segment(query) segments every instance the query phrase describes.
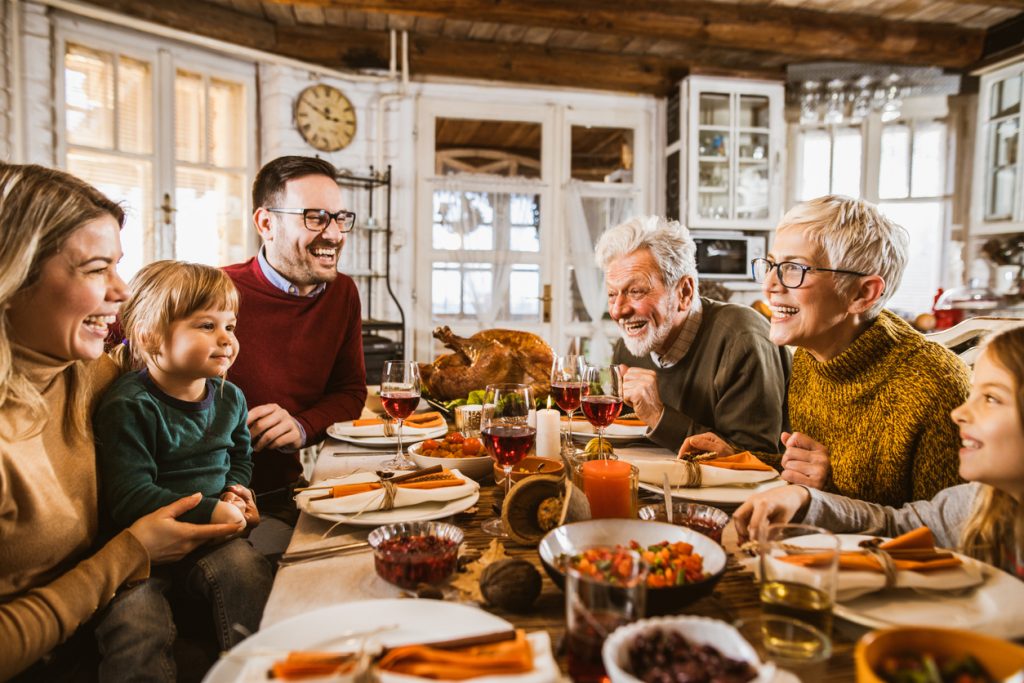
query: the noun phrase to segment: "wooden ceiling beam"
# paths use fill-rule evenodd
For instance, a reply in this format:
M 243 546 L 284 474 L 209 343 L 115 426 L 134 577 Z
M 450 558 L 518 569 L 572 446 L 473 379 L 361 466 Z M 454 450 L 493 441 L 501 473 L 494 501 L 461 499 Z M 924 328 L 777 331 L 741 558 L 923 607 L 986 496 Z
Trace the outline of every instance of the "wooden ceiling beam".
M 848 13 L 830 13 L 797 8 L 712 2 L 705 0 L 522 0 L 503 2 L 496 0 L 272 0 L 356 9 L 365 12 L 481 21 L 667 40 L 685 45 L 741 49 L 788 55 L 804 62 L 825 59 L 931 65 L 965 69 L 981 56 L 984 31 L 952 25 L 921 22 L 901 22 Z M 986 0 L 1011 5 L 1024 5 L 1024 0 Z

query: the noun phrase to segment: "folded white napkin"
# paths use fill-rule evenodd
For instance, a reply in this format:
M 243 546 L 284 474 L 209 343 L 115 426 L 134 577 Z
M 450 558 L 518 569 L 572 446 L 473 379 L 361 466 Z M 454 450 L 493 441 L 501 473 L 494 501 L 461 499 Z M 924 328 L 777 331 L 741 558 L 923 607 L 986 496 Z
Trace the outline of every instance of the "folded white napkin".
M 309 499 L 325 494 L 323 490 L 302 492 L 295 498 L 298 508 L 312 513 L 349 514 L 378 510 L 385 497 L 383 488 L 372 491 L 335 498 L 316 500 Z M 412 506 L 425 502 L 458 500 L 470 495 L 479 489 L 477 482 L 467 478 L 454 468 L 451 473 L 464 481 L 462 485 L 431 489 L 410 489 L 396 486 L 393 508 Z M 315 486 L 328 486 L 369 482 L 375 482 L 380 479 L 373 473 L 358 473 L 343 477 L 316 482 Z
M 637 437 L 643 437 L 647 434 L 647 429 L 646 425 L 632 426 L 612 423 L 606 427 L 604 432 L 606 436 Z M 576 419 L 572 421 L 572 430 L 574 434 L 590 434 L 597 435 L 597 430 L 589 422 Z
M 331 426 L 331 432 L 341 436 L 354 437 L 381 437 L 385 436 L 383 423 L 354 427 L 351 421 L 335 423 Z M 403 424 L 402 429 L 402 435 L 421 435 L 427 432 L 436 431 L 438 427 L 429 427 L 423 428 L 417 427 L 407 424 Z
M 687 465 L 669 456 L 628 455 L 620 455 L 620 459 L 629 462 L 638 468 L 640 481 L 662 487 L 664 473 L 668 473 L 670 483 L 673 488 L 684 487 L 689 480 L 689 471 Z M 698 464 L 701 471 L 701 488 L 760 483 L 778 478 L 778 473 L 774 471 L 737 470 Z

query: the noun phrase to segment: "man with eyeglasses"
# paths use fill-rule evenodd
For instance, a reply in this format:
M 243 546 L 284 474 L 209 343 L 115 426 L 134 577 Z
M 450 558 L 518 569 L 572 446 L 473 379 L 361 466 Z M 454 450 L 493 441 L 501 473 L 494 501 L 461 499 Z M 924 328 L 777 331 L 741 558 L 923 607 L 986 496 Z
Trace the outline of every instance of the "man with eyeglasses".
M 366 399 L 366 381 L 362 346 L 361 305 L 354 280 L 336 269 L 339 256 L 356 216 L 346 208 L 334 166 L 322 159 L 287 155 L 273 160 L 259 170 L 253 185 L 253 221 L 263 243 L 256 258 L 224 268 L 241 292 L 236 334 L 243 350 L 230 372 L 230 379 L 242 389 L 249 407 L 248 423 L 254 450 L 253 484 L 265 522 L 254 530 L 252 539 L 265 552 L 283 551 L 296 517 L 291 491 L 303 475 L 298 450 L 322 439 L 329 424 L 358 417 Z
M 785 402 L 790 356 L 768 340 L 768 322 L 751 308 L 699 297 L 694 243 L 686 229 L 677 222 L 650 216 L 634 218 L 605 232 L 596 245 L 596 259 L 605 272 L 609 313 L 622 333 L 613 353 L 613 361 L 623 366 L 623 398 L 647 426 L 650 440 L 675 452 L 688 436 L 711 431 L 738 449 L 777 453 L 785 423 Z

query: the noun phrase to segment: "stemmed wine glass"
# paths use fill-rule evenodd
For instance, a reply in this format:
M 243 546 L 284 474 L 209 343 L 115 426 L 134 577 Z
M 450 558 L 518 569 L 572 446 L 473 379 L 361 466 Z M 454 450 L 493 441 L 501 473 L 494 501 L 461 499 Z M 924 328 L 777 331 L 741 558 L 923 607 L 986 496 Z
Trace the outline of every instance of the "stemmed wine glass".
M 572 446 L 572 422 L 575 411 L 581 406 L 581 398 L 589 392 L 589 386 L 583 382 L 583 376 L 586 365 L 585 358 L 580 355 L 571 354 L 562 356 L 556 356 L 553 362 L 551 374 L 551 393 L 559 407 L 568 414 L 568 442 Z
M 604 429 L 620 415 L 623 406 L 621 373 L 617 364 L 609 366 L 587 366 L 584 375 L 584 380 L 589 389 L 588 394 L 582 397 L 582 410 L 586 418 L 598 431 L 600 458 L 605 459 L 604 438 Z
M 532 392 L 527 384 L 492 384 L 486 387 L 481 419 L 481 430 L 487 450 L 492 459 L 503 468 L 505 496 L 509 495 L 512 468 L 523 459 L 534 444 L 536 429 L 528 423 L 529 412 L 533 404 Z M 483 522 L 482 529 L 487 534 L 500 537 L 508 537 L 501 515 Z
M 398 450 L 395 457 L 381 464 L 386 469 L 416 469 L 416 465 L 405 453 L 402 441 L 402 431 L 403 421 L 414 411 L 420 400 L 421 388 L 421 380 L 418 365 L 415 361 L 391 360 L 385 362 L 382 374 L 380 397 L 386 413 L 397 421 Z

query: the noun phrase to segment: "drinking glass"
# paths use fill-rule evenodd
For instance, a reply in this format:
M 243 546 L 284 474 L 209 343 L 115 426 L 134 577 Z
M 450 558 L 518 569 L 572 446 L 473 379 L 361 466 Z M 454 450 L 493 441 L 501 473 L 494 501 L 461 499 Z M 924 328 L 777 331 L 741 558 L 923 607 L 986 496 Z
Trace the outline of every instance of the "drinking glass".
M 604 438 L 604 431 L 620 414 L 623 406 L 621 373 L 617 365 L 608 366 L 588 366 L 584 373 L 584 381 L 588 390 L 581 400 L 583 413 L 587 419 L 598 431 L 600 457 L 605 459 Z
M 504 492 L 507 499 L 510 488 L 512 468 L 524 458 L 534 443 L 537 428 L 529 424 L 529 413 L 533 406 L 532 393 L 528 385 L 506 383 L 489 385 L 485 389 L 484 405 L 481 416 L 481 431 L 489 455 L 504 470 Z M 482 523 L 482 531 L 501 538 L 509 536 L 500 515 Z
M 392 360 L 384 362 L 380 392 L 381 401 L 386 413 L 397 421 L 397 452 L 394 458 L 384 462 L 382 466 L 387 470 L 406 469 L 416 469 L 416 465 L 405 453 L 402 440 L 402 430 L 403 422 L 414 410 L 419 403 L 421 391 L 421 381 L 418 364 L 412 361 Z
M 758 540 L 760 563 L 760 601 L 764 615 L 788 617 L 809 624 L 827 637 L 831 637 L 834 604 L 838 580 L 840 541 L 833 533 L 818 527 L 801 524 L 772 524 L 763 531 Z M 820 639 L 804 636 L 791 629 L 781 629 L 766 634 L 775 649 L 794 659 L 809 657 L 821 649 Z
M 589 392 L 589 386 L 584 383 L 584 374 L 586 367 L 585 357 L 579 355 L 572 354 L 561 356 L 556 356 L 553 362 L 551 374 L 551 394 L 557 404 L 568 416 L 568 443 L 572 445 L 572 422 L 575 412 L 581 405 L 582 396 Z
M 642 619 L 645 613 L 647 568 L 636 551 L 619 550 L 614 565 L 624 576 L 613 583 L 592 576 L 567 565 L 565 569 L 566 629 L 568 673 L 573 683 L 596 683 L 609 681 L 602 659 L 602 648 L 607 637 L 620 626 Z M 628 567 L 628 571 L 620 571 Z
M 778 668 L 795 674 L 800 681 L 812 681 L 825 680 L 827 673 L 827 664 L 832 652 L 831 639 L 812 625 L 789 617 L 772 614 L 762 614 L 738 620 L 733 624 L 743 638 L 753 646 L 762 662 L 774 664 Z M 790 645 L 795 642 L 803 645 L 795 649 Z

